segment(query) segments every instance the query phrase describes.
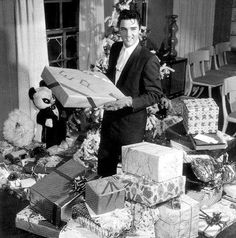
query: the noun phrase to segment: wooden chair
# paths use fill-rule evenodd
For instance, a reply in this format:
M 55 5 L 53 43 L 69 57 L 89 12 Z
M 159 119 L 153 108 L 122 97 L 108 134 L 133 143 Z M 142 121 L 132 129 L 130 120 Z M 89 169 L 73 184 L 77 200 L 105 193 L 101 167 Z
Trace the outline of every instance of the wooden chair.
M 214 64 L 211 62 L 214 62 L 215 58 L 216 58 L 215 53 L 215 49 L 213 45 L 211 45 L 206 47 L 200 48 L 203 50 L 209 50 L 209 61 L 205 61 L 205 74 L 208 75 L 216 75 L 218 77 L 220 76 L 225 78 L 227 77 L 234 76 L 235 74 L 229 71 L 220 70 L 218 66 L 217 69 Z
M 189 78 L 190 82 L 190 87 L 189 91 L 187 95 L 188 96 L 190 95 L 194 86 L 196 86 L 200 87 L 197 93 L 196 97 L 200 96 L 200 95 L 203 91 L 204 87 L 208 87 L 208 96 L 212 98 L 212 88 L 219 87 L 223 86 L 224 79 L 225 77 L 221 75 L 217 76 L 213 74 L 206 75 L 205 68 L 205 62 L 210 61 L 210 55 L 209 50 L 200 50 L 193 52 L 189 53 L 187 68 L 187 74 Z
M 223 125 L 222 132 L 226 132 L 227 127 L 229 122 L 234 123 L 236 123 L 236 76 L 232 76 L 225 79 L 224 82 L 222 89 L 222 100 L 223 118 L 224 120 Z M 236 134 L 235 132 L 234 135 Z
M 228 64 L 227 57 L 227 52 L 231 51 L 231 49 L 230 42 L 220 42 L 222 43 L 217 43 L 215 46 L 214 63 L 216 69 L 221 69 L 219 70 L 227 72 L 230 76 L 236 75 L 236 64 Z

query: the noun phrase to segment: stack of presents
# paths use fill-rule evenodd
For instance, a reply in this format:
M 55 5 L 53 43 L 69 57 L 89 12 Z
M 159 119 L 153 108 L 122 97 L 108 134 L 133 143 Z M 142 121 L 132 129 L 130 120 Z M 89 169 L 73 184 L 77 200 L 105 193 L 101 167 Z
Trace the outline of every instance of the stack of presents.
M 182 103 L 183 125 L 195 149 L 189 153 L 182 149 L 146 142 L 128 145 L 122 147 L 121 163 L 115 175 L 102 178 L 97 176 L 95 168 L 72 156 L 65 161 L 58 155 L 53 156 L 45 155 L 40 167 L 31 166 L 34 160 L 27 150 L 14 148 L 5 141 L 1 142 L 0 182 L 1 186 L 5 183 L 11 188 L 17 187 L 29 202 L 29 205 L 16 215 L 16 227 L 44 237 L 55 237 L 66 238 L 71 237 L 80 238 L 129 238 L 133 237 L 142 238 L 214 237 L 227 227 L 236 222 L 236 165 L 229 161 L 226 151 L 229 140 L 233 139 L 218 131 L 218 123 L 219 109 L 213 99 L 185 99 Z M 223 152 L 216 158 L 210 156 L 206 151 L 219 149 Z M 16 170 L 15 174 L 9 171 Z M 23 173 L 28 169 L 28 173 Z M 40 176 L 41 172 L 45 176 Z

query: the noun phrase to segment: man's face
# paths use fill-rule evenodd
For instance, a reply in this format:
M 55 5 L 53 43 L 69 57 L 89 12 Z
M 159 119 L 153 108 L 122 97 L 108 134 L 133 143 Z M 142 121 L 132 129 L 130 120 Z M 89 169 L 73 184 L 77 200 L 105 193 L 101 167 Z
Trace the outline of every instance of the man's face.
M 138 23 L 136 19 L 130 19 L 128 20 L 121 20 L 119 30 L 120 30 L 120 34 L 122 39 L 125 46 L 125 47 L 129 47 L 133 45 L 139 40 L 139 36 L 140 30 Z

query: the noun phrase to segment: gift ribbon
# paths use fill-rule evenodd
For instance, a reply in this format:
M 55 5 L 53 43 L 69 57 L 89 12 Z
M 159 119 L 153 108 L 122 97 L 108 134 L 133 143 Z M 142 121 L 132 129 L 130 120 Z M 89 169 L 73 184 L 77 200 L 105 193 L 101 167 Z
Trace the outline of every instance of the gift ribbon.
M 66 85 L 62 83 L 59 84 L 58 82 L 55 82 L 47 85 L 50 89 L 61 85 L 62 86 L 76 93 L 78 93 L 86 97 L 89 103 L 93 108 L 96 107 L 97 107 L 93 99 L 86 94 L 80 91 Z

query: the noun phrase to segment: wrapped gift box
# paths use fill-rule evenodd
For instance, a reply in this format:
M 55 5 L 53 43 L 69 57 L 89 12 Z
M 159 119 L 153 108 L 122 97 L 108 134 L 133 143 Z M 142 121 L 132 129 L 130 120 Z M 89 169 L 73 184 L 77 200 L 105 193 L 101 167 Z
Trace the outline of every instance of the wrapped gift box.
M 183 124 L 188 134 L 209 133 L 216 133 L 218 129 L 219 108 L 213 98 L 202 98 L 200 99 L 188 99 L 184 100 L 183 113 Z
M 155 230 L 156 238 L 172 238 L 189 237 L 191 238 L 198 237 L 198 233 L 199 211 L 199 203 L 195 200 L 186 195 L 182 195 L 180 198 L 180 209 L 173 209 L 165 204 L 159 207 L 160 214 L 160 218 L 155 224 Z
M 199 227 L 199 233 L 205 237 L 214 238 L 223 230 L 232 224 L 236 222 L 236 203 L 227 200 L 223 198 L 218 202 L 208 208 L 202 208 L 200 212 Z M 208 219 L 206 219 L 208 215 L 211 219 L 213 217 L 213 213 L 221 215 L 218 224 L 211 223 L 213 224 L 211 225 L 210 226 L 207 222 Z
M 167 180 L 177 177 L 182 176 L 183 168 L 183 160 L 184 152 L 173 148 L 163 146 L 152 143 L 144 142 L 133 144 L 126 146 L 122 146 L 122 167 L 123 171 L 129 173 L 140 176 L 143 176 L 149 179 L 153 180 L 157 182 L 161 182 Z
M 170 199 L 181 195 L 185 193 L 185 184 L 186 178 L 185 176 L 181 176 L 161 182 L 155 182 L 151 180 L 146 180 L 141 177 L 129 174 L 120 174 L 118 175 L 114 175 L 114 178 L 118 179 L 124 186 L 126 191 L 125 196 L 126 200 L 130 201 L 134 201 L 145 205 L 149 207 L 153 206 L 166 201 Z
M 200 190 L 201 191 L 197 191 L 191 190 L 187 191 L 187 195 L 199 202 L 200 208 L 205 207 L 209 207 L 216 203 L 222 198 L 223 188 L 214 188 L 206 187 Z
M 63 68 L 55 67 L 48 67 L 46 66 L 43 71 L 41 76 L 46 83 L 49 88 L 51 88 L 54 94 L 64 107 L 81 108 L 94 107 L 98 107 L 102 105 L 107 102 L 114 101 L 124 96 L 121 92 L 104 74 L 97 72 L 84 72 L 74 69 Z
M 94 233 L 100 238 L 122 237 L 129 232 L 132 226 L 133 216 L 129 205 L 121 209 L 116 209 L 110 212 L 104 213 L 106 214 L 96 215 L 93 211 L 88 205 L 87 203 L 83 202 L 77 204 L 73 206 L 73 215 L 74 221 L 83 227 L 88 229 Z
M 86 182 L 85 195 L 85 199 L 87 203 L 91 208 L 97 215 L 112 211 L 111 210 L 124 208 L 125 194 L 125 190 L 122 184 L 111 176 L 107 177 L 106 177 L 91 181 L 87 183 Z
M 84 176 L 88 180 L 95 178 L 96 174 L 90 170 L 86 168 L 80 163 L 72 159 L 67 162 L 48 175 L 47 175 L 30 188 L 29 200 L 32 207 L 35 210 L 55 225 L 60 225 L 61 221 L 65 221 L 71 216 L 70 212 L 70 207 L 73 203 L 73 201 L 82 193 L 74 191 L 73 184 L 75 178 L 79 176 Z
M 132 237 L 155 238 L 155 229 L 154 225 L 157 221 L 158 220 L 160 215 L 158 206 L 147 207 L 147 206 L 134 202 L 130 201 L 132 202 L 126 202 L 125 204 L 131 211 L 133 217 L 133 221 L 132 228 L 130 232 L 130 237 L 132 234 Z
M 59 236 L 60 230 L 61 229 L 56 227 L 50 223 L 42 216 L 31 209 L 29 205 L 18 213 L 17 214 L 15 220 L 15 224 L 17 228 L 24 230 L 39 236 L 50 238 L 58 238 Z

